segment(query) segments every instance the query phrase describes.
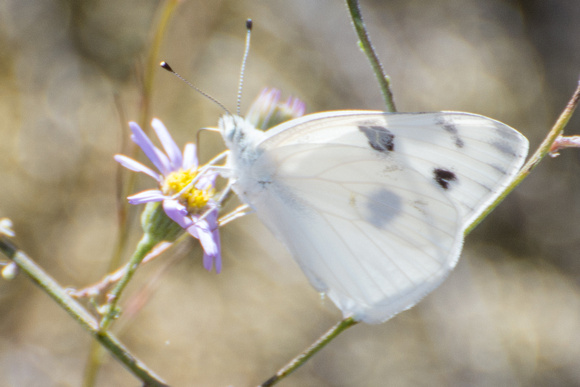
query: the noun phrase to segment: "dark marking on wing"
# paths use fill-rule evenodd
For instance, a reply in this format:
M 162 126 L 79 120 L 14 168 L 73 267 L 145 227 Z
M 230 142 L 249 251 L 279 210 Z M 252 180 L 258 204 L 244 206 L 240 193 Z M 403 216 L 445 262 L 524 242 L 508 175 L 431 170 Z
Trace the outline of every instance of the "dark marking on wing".
M 494 122 L 495 131 L 496 137 L 488 142 L 491 145 L 502 153 L 509 155 L 509 156 L 522 157 L 520 146 L 522 142 L 522 138 L 521 134 L 504 124 L 499 122 Z
M 492 146 L 500 152 L 506 154 L 510 156 L 519 156 L 511 144 L 507 141 L 495 141 L 491 143 Z
M 462 138 L 459 136 L 457 128 L 453 122 L 441 114 L 437 119 L 436 123 L 441 126 L 444 130 L 450 134 L 457 148 L 463 148 L 465 144 Z
M 367 221 L 377 228 L 382 228 L 399 215 L 402 210 L 402 201 L 400 196 L 384 188 L 376 191 L 369 195 L 368 200 L 366 203 L 366 209 L 368 214 Z
M 507 173 L 506 169 L 502 166 L 494 164 L 489 164 L 489 166 L 496 170 L 498 172 L 502 175 L 506 175 Z
M 494 121 L 494 126 L 496 130 L 496 134 L 497 134 L 499 138 L 505 139 L 511 142 L 520 142 L 520 134 L 514 130 L 510 127 L 500 122 L 496 121 Z
M 395 147 L 394 138 L 395 140 L 395 135 L 386 128 L 381 126 L 358 126 L 359 130 L 364 133 L 368 140 L 369 145 L 374 149 L 381 152 L 385 152 L 394 151 Z
M 439 186 L 445 190 L 448 190 L 452 182 L 457 181 L 457 176 L 452 172 L 448 170 L 439 168 L 435 168 L 433 171 L 434 177 L 434 179 Z
M 426 214 L 426 210 L 428 206 L 428 202 L 424 201 L 426 200 L 419 199 L 413 201 L 412 205 L 418 212 L 422 214 Z

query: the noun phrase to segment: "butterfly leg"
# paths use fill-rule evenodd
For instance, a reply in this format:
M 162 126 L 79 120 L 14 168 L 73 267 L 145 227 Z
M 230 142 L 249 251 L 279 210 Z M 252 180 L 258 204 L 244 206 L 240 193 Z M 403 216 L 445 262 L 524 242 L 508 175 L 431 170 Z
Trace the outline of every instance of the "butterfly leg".
M 247 204 L 244 204 L 239 206 L 231 212 L 221 217 L 218 221 L 219 226 L 221 227 L 230 222 L 253 212 Z
M 253 210 L 249 210 L 250 206 L 246 204 L 242 204 L 235 209 L 229 213 L 221 217 L 218 221 L 220 227 L 236 219 L 253 212 Z M 218 209 L 224 200 L 231 194 L 232 190 L 232 182 L 228 180 L 228 183 L 221 193 L 220 197 L 216 199 Z M 204 212 L 201 217 L 197 221 L 205 219 L 209 214 L 209 213 L 215 209 L 214 207 Z

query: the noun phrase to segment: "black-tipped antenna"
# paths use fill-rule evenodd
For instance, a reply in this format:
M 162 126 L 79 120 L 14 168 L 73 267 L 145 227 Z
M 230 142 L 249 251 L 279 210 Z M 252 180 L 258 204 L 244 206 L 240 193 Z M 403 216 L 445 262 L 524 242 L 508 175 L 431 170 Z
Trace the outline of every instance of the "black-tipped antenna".
M 175 72 L 167 62 L 163 61 L 160 64 L 160 66 L 177 77 L 184 82 L 193 89 L 216 104 L 224 110 L 227 114 L 231 115 L 231 112 L 220 102 L 216 99 L 200 89 L 176 72 Z
M 245 50 L 241 66 L 239 83 L 237 103 L 237 114 L 240 115 L 241 100 L 242 94 L 243 82 L 244 74 L 247 58 L 249 53 L 250 45 L 251 32 L 253 23 L 251 19 L 247 19 L 246 24 L 247 33 L 246 35 Z

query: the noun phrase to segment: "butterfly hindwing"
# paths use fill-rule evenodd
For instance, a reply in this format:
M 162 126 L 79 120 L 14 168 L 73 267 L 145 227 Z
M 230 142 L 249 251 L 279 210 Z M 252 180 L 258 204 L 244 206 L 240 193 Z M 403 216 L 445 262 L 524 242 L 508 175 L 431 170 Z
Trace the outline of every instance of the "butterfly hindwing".
M 443 191 L 433 182 L 405 165 L 405 160 L 396 154 L 387 155 L 379 154 L 365 148 L 339 144 L 292 144 L 280 146 L 264 153 L 251 170 L 256 184 L 244 186 L 244 195 L 253 199 L 252 204 L 261 220 L 286 244 L 312 283 L 319 291 L 324 292 L 346 313 L 355 315 L 367 322 L 378 323 L 412 306 L 439 284 L 454 266 L 458 257 L 462 241 L 459 212 Z

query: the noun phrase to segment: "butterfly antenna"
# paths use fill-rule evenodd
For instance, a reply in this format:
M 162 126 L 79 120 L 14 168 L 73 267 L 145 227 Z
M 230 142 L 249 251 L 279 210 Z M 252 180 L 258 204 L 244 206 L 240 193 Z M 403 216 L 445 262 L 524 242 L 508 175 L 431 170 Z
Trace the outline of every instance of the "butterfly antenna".
M 167 62 L 163 61 L 160 64 L 161 67 L 174 75 L 193 89 L 216 104 L 221 108 L 228 114 L 231 115 L 230 111 L 220 102 L 216 99 L 200 89 L 176 72 L 175 72 Z
M 241 66 L 239 84 L 238 90 L 237 105 L 237 114 L 240 115 L 240 111 L 243 83 L 244 73 L 248 55 L 249 54 L 250 44 L 251 32 L 253 23 L 251 19 L 247 19 L 246 24 L 247 33 L 246 36 L 245 49 Z

